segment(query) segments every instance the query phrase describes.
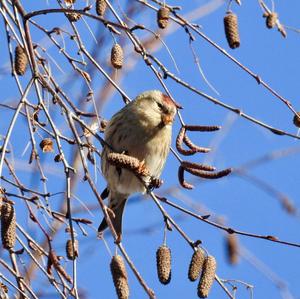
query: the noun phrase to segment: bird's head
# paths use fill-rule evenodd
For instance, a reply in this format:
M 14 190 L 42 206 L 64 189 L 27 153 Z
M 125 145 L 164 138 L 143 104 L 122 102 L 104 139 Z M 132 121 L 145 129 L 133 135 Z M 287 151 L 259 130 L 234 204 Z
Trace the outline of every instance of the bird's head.
M 135 105 L 138 110 L 139 114 L 143 117 L 144 122 L 151 126 L 155 127 L 159 126 L 163 127 L 167 126 L 172 125 L 176 112 L 176 104 L 172 101 L 170 97 L 157 90 L 152 90 L 150 91 L 146 91 L 140 94 L 135 100 Z

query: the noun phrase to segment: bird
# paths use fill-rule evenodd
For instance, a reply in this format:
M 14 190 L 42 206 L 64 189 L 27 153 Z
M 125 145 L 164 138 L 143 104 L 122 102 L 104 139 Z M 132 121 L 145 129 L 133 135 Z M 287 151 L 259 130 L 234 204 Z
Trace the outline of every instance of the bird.
M 108 123 L 104 133 L 105 145 L 101 154 L 101 167 L 102 173 L 107 182 L 108 198 L 108 206 L 113 215 L 110 219 L 117 235 L 117 239 L 120 243 L 122 236 L 122 221 L 124 209 L 129 196 L 135 193 L 144 193 L 147 191 L 144 185 L 138 177 L 129 170 L 115 166 L 108 162 L 107 155 L 112 152 L 123 153 L 129 156 L 134 157 L 143 162 L 151 177 L 159 178 L 165 164 L 170 149 L 172 133 L 172 127 L 177 110 L 177 105 L 169 96 L 158 90 L 152 90 L 143 92 L 114 115 Z M 98 229 L 98 234 L 101 236 L 108 225 L 104 217 Z

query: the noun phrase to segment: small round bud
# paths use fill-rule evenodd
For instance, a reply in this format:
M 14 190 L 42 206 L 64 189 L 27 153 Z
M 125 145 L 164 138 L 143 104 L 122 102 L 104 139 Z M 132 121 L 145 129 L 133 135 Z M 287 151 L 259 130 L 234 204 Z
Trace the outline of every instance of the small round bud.
M 296 115 L 294 115 L 293 122 L 296 127 L 300 128 L 300 111 L 296 113 L 298 114 Z
M 57 154 L 54 159 L 55 163 L 56 161 L 57 163 L 62 161 L 62 155 L 61 154 Z
M 278 14 L 276 12 L 272 12 L 268 14 L 267 13 L 266 20 L 266 24 L 267 28 L 271 29 L 274 28 L 278 19 Z
M 170 11 L 167 7 L 162 7 L 158 10 L 157 15 L 157 23 L 159 27 L 159 28 L 164 29 L 168 26 L 169 17 Z
M 70 13 L 66 13 L 66 15 L 70 22 L 76 22 L 81 18 L 81 14 L 80 13 L 72 12 Z
M 216 261 L 214 257 L 212 256 L 207 256 L 204 263 L 203 268 L 202 274 L 198 285 L 198 296 L 201 298 L 207 298 L 215 278 L 216 266 Z
M 164 246 L 159 247 L 156 253 L 157 270 L 159 281 L 163 284 L 167 284 L 170 282 L 171 278 L 171 250 L 166 245 L 162 245 Z
M 16 238 L 16 217 L 14 208 L 12 204 L 8 203 L 4 203 L 1 207 L 1 233 L 2 243 L 4 248 L 9 250 L 13 248 L 15 244 Z
M 121 69 L 123 65 L 123 51 L 122 47 L 118 44 L 116 44 L 112 47 L 111 52 L 111 63 L 113 67 L 117 69 Z
M 195 251 L 190 262 L 188 274 L 188 277 L 190 281 L 194 281 L 197 280 L 202 270 L 205 259 L 205 255 L 203 250 L 200 248 L 198 248 L 197 251 Z
M 125 265 L 123 260 L 121 256 L 120 255 L 116 255 L 115 257 L 114 255 L 111 261 L 110 266 L 114 284 L 118 298 L 119 299 L 125 299 L 129 298 L 129 290 L 127 274 Z
M 19 45 L 15 48 L 15 69 L 16 73 L 20 76 L 22 76 L 25 74 L 27 67 L 28 63 L 28 59 L 24 49 Z

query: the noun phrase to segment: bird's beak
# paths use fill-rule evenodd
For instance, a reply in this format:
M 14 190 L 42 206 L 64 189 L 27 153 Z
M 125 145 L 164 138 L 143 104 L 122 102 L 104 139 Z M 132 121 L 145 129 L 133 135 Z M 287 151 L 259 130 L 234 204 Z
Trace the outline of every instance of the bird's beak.
M 164 114 L 162 117 L 162 122 L 165 126 L 171 124 L 173 122 L 174 118 L 175 117 L 171 114 Z
M 182 109 L 183 107 L 173 99 L 168 96 L 169 95 L 163 94 L 164 99 L 167 103 L 175 105 L 177 109 Z

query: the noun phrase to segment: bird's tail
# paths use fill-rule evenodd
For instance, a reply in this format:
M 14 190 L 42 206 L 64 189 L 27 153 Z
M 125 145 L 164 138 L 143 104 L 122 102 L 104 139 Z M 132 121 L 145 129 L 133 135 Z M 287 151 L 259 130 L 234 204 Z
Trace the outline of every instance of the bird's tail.
M 113 226 L 117 234 L 119 240 L 121 240 L 122 232 L 122 221 L 124 209 L 127 201 L 127 196 L 122 194 L 114 194 L 110 192 L 109 197 L 109 207 L 112 211 L 114 215 L 110 214 L 110 218 Z M 101 235 L 103 232 L 108 226 L 107 222 L 105 218 L 104 217 L 101 223 L 98 228 L 98 233 Z

